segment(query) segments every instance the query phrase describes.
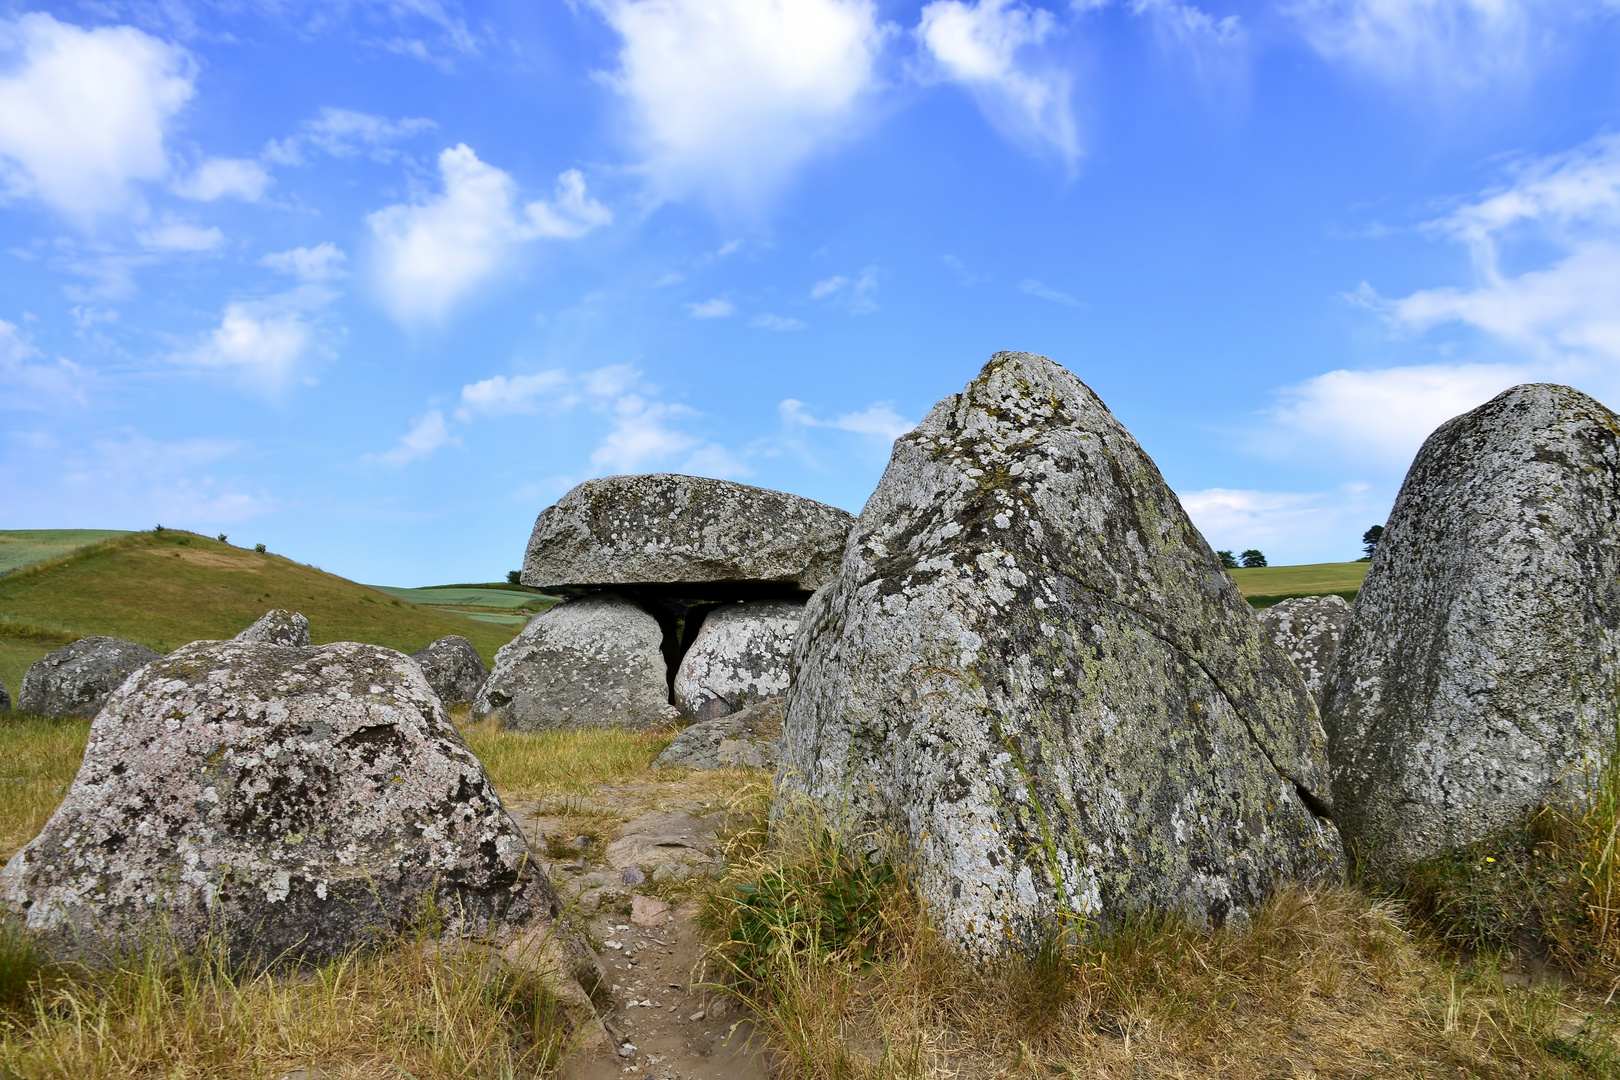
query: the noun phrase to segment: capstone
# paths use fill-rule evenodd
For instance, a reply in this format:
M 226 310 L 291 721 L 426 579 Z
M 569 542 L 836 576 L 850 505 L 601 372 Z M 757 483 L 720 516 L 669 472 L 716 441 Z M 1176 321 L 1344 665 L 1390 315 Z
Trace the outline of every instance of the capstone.
M 81 639 L 48 654 L 27 669 L 20 687 L 17 703 L 18 711 L 46 717 L 93 717 L 117 688 L 133 673 L 162 654 L 135 643 L 105 636 L 93 636 Z
M 542 924 L 557 915 L 557 896 L 476 759 L 464 744 L 416 665 L 401 653 L 355 642 L 303 648 L 232 641 L 194 643 L 146 666 L 115 693 L 92 725 L 84 762 L 64 802 L 36 838 L 0 871 L 0 902 L 59 950 L 76 953 L 139 941 L 161 926 L 189 949 L 213 930 L 223 935 L 233 959 L 254 966 L 272 959 L 318 961 L 373 942 L 435 902 L 448 932 L 498 933 Z
M 429 684 L 445 704 L 459 704 L 472 702 L 489 673 L 474 645 L 466 638 L 458 635 L 449 635 L 436 640 L 411 656 L 416 660 Z
M 706 720 L 731 713 L 761 700 L 784 695 L 788 690 L 790 657 L 803 613 L 803 604 L 791 601 L 746 601 L 726 604 L 709 611 L 680 665 L 673 684 L 674 703 L 684 717 Z
M 310 645 L 309 625 L 307 618 L 300 613 L 284 609 L 275 609 L 268 612 L 236 636 L 235 640 L 259 642 L 289 646 L 301 647 Z
M 669 474 L 604 477 L 583 482 L 538 516 L 525 556 L 522 583 L 542 588 L 685 584 L 687 596 L 703 595 L 690 586 L 730 587 L 761 596 L 769 584 L 786 593 L 814 591 L 833 576 L 854 517 L 846 511 L 794 495 L 721 480 Z
M 502 727 L 523 730 L 570 728 L 644 729 L 667 723 L 679 717 L 671 703 L 660 626 L 655 618 L 623 596 L 601 593 L 563 602 L 532 618 L 522 632 L 496 653 L 494 668 L 476 697 L 471 714 L 474 721 L 493 716 Z
M 1336 817 L 1361 868 L 1372 879 L 1395 883 L 1410 865 L 1513 826 L 1542 804 L 1579 802 L 1614 744 L 1620 689 L 1620 418 L 1590 397 L 1564 385 L 1520 385 L 1439 427 L 1422 445 L 1402 485 L 1344 634 L 1322 701 L 1333 767 Z
M 1313 812 L 1331 805 L 1321 725 L 1300 676 L 1262 633 L 1258 621 L 1147 455 L 1087 386 L 1044 356 L 999 352 L 963 393 L 947 397 L 895 445 L 889 466 L 855 526 L 836 580 L 810 600 L 796 648 L 774 815 L 787 828 L 803 804 L 849 838 L 894 836 L 924 903 L 947 939 L 978 960 L 1039 949 L 1066 915 L 1108 922 L 1136 909 L 1170 910 L 1206 926 L 1246 920 L 1273 887 L 1340 876 L 1343 856 L 1333 824 Z
M 1336 654 L 1345 627 L 1351 616 L 1351 606 L 1339 595 L 1288 598 L 1260 611 L 1259 620 L 1270 639 L 1297 668 L 1314 700 L 1320 701 L 1325 678 Z

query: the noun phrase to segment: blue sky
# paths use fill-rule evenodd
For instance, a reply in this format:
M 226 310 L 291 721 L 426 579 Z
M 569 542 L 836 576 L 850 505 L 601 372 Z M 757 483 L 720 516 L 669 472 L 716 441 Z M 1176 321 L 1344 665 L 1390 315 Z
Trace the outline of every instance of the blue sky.
M 98 0 L 52 6 L 0 5 L 0 528 L 181 526 L 269 548 L 363 581 L 408 585 L 495 579 L 517 565 L 535 514 L 581 479 L 614 472 L 685 471 L 782 488 L 858 511 L 885 465 L 891 440 L 1002 348 L 1050 354 L 1091 385 L 1141 441 L 1216 547 L 1264 549 L 1275 563 L 1355 558 L 1361 531 L 1384 517 L 1413 451 L 1433 426 L 1522 380 L 1559 380 L 1620 403 L 1620 2 L 1608 0 L 1295 0 L 1195 5 L 1168 0 L 583 0 L 531 3 Z

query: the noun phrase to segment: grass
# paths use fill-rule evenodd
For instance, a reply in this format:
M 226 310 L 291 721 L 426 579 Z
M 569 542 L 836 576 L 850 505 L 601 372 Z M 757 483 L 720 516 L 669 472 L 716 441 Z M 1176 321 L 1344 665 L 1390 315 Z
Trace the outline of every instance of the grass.
M 537 591 L 492 585 L 462 585 L 421 588 L 373 587 L 396 598 L 420 605 L 451 610 L 473 619 L 521 628 L 534 613 L 545 610 L 557 602 L 557 598 Z
M 552 993 L 548 973 L 527 964 L 508 964 L 476 942 L 437 943 L 426 934 L 405 935 L 390 948 L 353 954 L 314 968 L 251 975 L 228 968 L 219 947 L 182 953 L 156 938 L 139 952 L 104 970 L 43 963 L 17 935 L 0 932 L 0 1076 L 71 1080 L 143 1076 L 183 1079 L 226 1076 L 275 1078 L 301 1068 L 323 1077 L 512 1078 L 553 1076 L 576 1037 L 583 1015 L 566 1008 Z
M 470 639 L 488 664 L 518 628 L 478 621 L 442 610 L 419 606 L 275 554 L 259 553 L 191 533 L 169 530 L 126 534 L 34 564 L 0 578 L 0 678 L 14 695 L 27 666 L 61 643 L 97 633 L 123 638 L 166 652 L 194 640 L 231 638 L 270 608 L 286 606 L 307 615 L 314 643 L 347 640 L 369 642 L 412 653 L 440 636 L 455 633 Z
M 39 832 L 66 794 L 78 770 L 88 738 L 89 721 L 76 719 L 57 721 L 20 716 L 0 718 L 0 861 L 8 859 Z
M 65 530 L 0 530 L 0 577 L 33 563 L 62 556 L 84 547 L 127 534 L 117 530 Z
M 591 794 L 600 785 L 648 777 L 650 763 L 672 740 L 674 731 L 630 732 L 606 730 L 576 730 L 527 733 L 505 730 L 488 722 L 462 725 L 462 735 L 484 766 L 497 790 L 507 799 L 544 800 Z M 466 706 L 451 711 L 454 718 L 465 718 Z
M 1289 597 L 1337 594 L 1353 602 L 1370 564 L 1366 562 L 1348 562 L 1229 570 L 1247 600 L 1255 607 L 1263 608 Z

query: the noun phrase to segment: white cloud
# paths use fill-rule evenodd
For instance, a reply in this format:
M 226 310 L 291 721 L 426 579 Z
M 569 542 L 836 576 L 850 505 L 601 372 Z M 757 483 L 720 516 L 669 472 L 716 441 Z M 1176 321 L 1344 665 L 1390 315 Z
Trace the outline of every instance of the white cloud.
M 461 405 L 456 412 L 456 419 L 466 422 L 476 416 L 497 416 L 537 412 L 544 408 L 562 411 L 572 407 L 578 400 L 578 393 L 572 388 L 570 376 L 562 370 L 551 370 L 534 374 L 510 376 L 499 375 L 463 386 L 461 393 Z
M 216 250 L 225 243 L 225 237 L 217 227 L 205 228 L 172 219 L 140 231 L 136 236 L 143 247 L 155 251 L 203 253 Z
M 810 298 L 829 302 L 843 308 L 851 314 L 867 314 L 878 310 L 878 305 L 872 295 L 877 290 L 880 272 L 877 267 L 868 267 L 853 279 L 842 275 L 837 275 L 814 284 L 810 291 Z
M 324 242 L 313 248 L 301 247 L 267 255 L 260 260 L 262 265 L 305 282 L 324 282 L 338 279 L 347 275 L 342 265 L 346 262 L 346 254 L 330 242 Z
M 1006 136 L 1032 150 L 1054 152 L 1071 168 L 1080 155 L 1079 140 L 1073 115 L 1070 74 L 1054 64 L 1034 62 L 1030 53 L 1054 32 L 1057 23 L 1049 11 L 1014 0 L 936 0 L 923 8 L 916 32 L 941 75 L 970 89 L 986 117 Z
M 40 353 L 15 324 L 0 319 L 0 409 L 23 410 L 39 410 L 50 404 L 65 402 L 83 404 L 88 373 L 70 361 L 60 357 L 55 363 L 39 362 Z
M 1273 565 L 1305 561 L 1341 560 L 1359 557 L 1358 540 L 1365 528 L 1387 516 L 1387 505 L 1375 499 L 1367 486 L 1354 484 L 1330 492 L 1296 493 L 1215 488 L 1179 494 L 1180 501 L 1195 525 L 1214 548 L 1238 551 L 1254 548 L 1265 552 Z
M 62 472 L 53 479 L 49 505 L 93 505 L 102 520 L 144 520 L 212 532 L 220 526 L 260 516 L 277 508 L 274 498 L 244 491 L 235 480 L 214 477 L 210 468 L 240 451 L 240 444 L 229 440 L 199 438 L 165 443 L 138 434 L 129 433 L 93 440 L 88 447 L 65 451 Z
M 87 30 L 61 22 L 42 12 L 0 23 L 0 53 L 9 54 L 8 73 L 0 79 L 0 179 L 13 194 L 34 196 L 70 216 L 85 218 L 126 208 L 132 202 L 131 183 L 163 179 L 170 169 L 164 143 L 167 126 L 193 93 L 193 64 L 186 51 L 130 27 L 103 27 Z
M 622 39 L 618 70 L 609 77 L 612 85 L 626 99 L 645 166 L 656 194 L 675 198 L 696 192 L 731 208 L 751 209 L 819 149 L 849 133 L 859 120 L 862 100 L 875 83 L 875 64 L 887 30 L 879 24 L 872 0 L 596 0 L 596 7 Z
M 1530 370 L 1506 365 L 1461 364 L 1412 366 L 1369 371 L 1336 370 L 1306 380 L 1281 392 L 1279 404 L 1269 412 L 1274 427 L 1261 437 L 1260 449 L 1280 454 L 1295 454 L 1303 447 L 1329 451 L 1363 475 L 1395 469 L 1404 470 L 1425 438 L 1440 424 L 1489 400 L 1501 391 L 1533 377 Z
M 1286 8 L 1309 43 L 1325 57 L 1355 67 L 1390 83 L 1426 85 L 1441 90 L 1474 89 L 1524 72 L 1542 35 L 1537 32 L 1542 14 L 1556 14 L 1559 7 L 1530 0 L 1297 0 Z M 1578 1 L 1567 6 L 1571 10 L 1592 6 Z
M 1133 14 L 1148 18 L 1162 44 L 1174 53 L 1181 62 L 1191 64 L 1195 74 L 1206 80 L 1229 79 L 1241 73 L 1248 36 L 1238 16 L 1232 15 L 1217 18 L 1196 6 L 1169 0 L 1130 0 Z
M 736 309 L 733 303 L 723 298 L 717 297 L 704 301 L 685 305 L 693 318 L 702 320 L 728 317 L 735 314 Z
M 804 322 L 796 318 L 779 316 L 774 314 L 766 313 L 757 316 L 750 320 L 749 325 L 754 328 L 780 332 L 789 332 L 805 330 L 807 326 Z
M 806 403 L 793 399 L 786 399 L 779 404 L 779 413 L 785 428 L 821 428 L 838 430 L 875 437 L 889 443 L 916 426 L 916 422 L 902 417 L 894 410 L 892 402 L 879 402 L 859 412 L 841 414 L 833 420 L 820 420 L 807 411 Z
M 428 457 L 445 446 L 460 445 L 460 440 L 452 435 L 442 411 L 438 409 L 433 409 L 414 421 L 408 431 L 392 449 L 369 458 L 382 464 L 397 467 Z
M 1445 323 L 1461 323 L 1479 329 L 1528 354 L 1540 363 L 1587 362 L 1614 369 L 1620 362 L 1620 189 L 1620 135 L 1598 137 L 1572 151 L 1520 165 L 1512 182 L 1430 224 L 1431 229 L 1469 246 L 1476 280 L 1472 286 L 1443 286 L 1417 291 L 1403 298 L 1385 299 L 1365 284 L 1357 298 L 1404 332 L 1421 333 Z M 1502 249 L 1522 243 L 1530 252 L 1520 263 L 1542 265 L 1514 274 L 1502 272 Z
M 390 162 L 399 155 L 395 144 L 434 130 L 439 126 L 433 121 L 423 118 L 404 118 L 397 120 L 351 110 L 324 107 L 314 119 L 303 122 L 298 133 L 283 140 L 270 142 L 265 151 L 264 158 L 278 164 L 297 165 L 304 163 L 306 151 L 312 150 L 342 158 L 364 154 L 380 162 Z
M 1026 279 L 1020 283 L 1019 288 L 1024 293 L 1047 301 L 1070 307 L 1081 308 L 1085 306 L 1082 302 L 1065 293 L 1050 287 L 1035 279 Z
M 247 159 L 210 158 L 206 160 L 189 176 L 174 185 L 175 192 L 185 198 L 205 202 L 231 197 L 248 202 L 258 202 L 271 181 L 269 175 L 258 162 Z
M 313 342 L 313 328 L 302 313 L 277 309 L 259 302 L 241 301 L 227 305 L 220 324 L 212 333 L 206 346 L 194 354 L 196 361 L 204 365 L 238 369 L 249 382 L 271 387 L 282 385 Z
M 556 202 L 533 202 L 523 209 L 528 223 L 520 223 L 515 210 L 516 184 L 511 175 L 478 159 L 474 151 L 463 143 L 442 152 L 438 160 L 444 191 L 424 201 L 393 205 L 368 215 L 367 221 L 378 243 L 378 274 L 384 301 L 402 323 L 441 321 L 455 304 L 502 267 L 517 244 L 539 238 L 576 238 L 611 219 L 606 209 L 585 195 L 581 174 L 572 170 L 560 176 Z

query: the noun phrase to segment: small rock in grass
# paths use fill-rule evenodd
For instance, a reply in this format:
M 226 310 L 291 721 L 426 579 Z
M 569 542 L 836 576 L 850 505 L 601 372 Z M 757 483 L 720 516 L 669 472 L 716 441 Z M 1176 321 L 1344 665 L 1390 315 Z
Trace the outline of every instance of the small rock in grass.
M 268 612 L 236 636 L 235 640 L 256 642 L 293 647 L 307 647 L 310 643 L 308 619 L 300 613 L 284 609 L 275 609 Z
M 473 701 L 489 673 L 475 647 L 467 638 L 457 635 L 448 635 L 435 641 L 412 655 L 422 669 L 429 684 L 445 704 L 461 704 Z

